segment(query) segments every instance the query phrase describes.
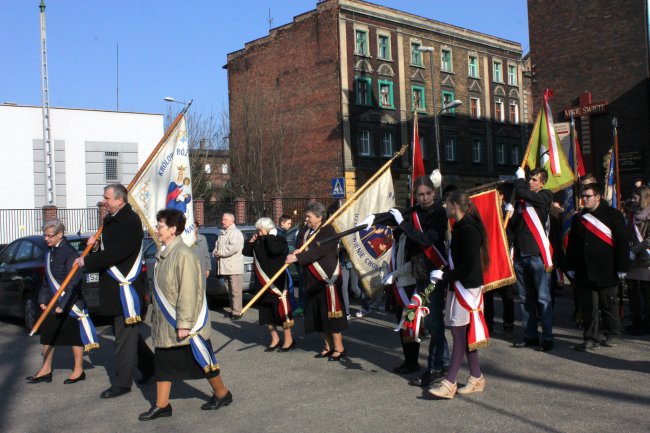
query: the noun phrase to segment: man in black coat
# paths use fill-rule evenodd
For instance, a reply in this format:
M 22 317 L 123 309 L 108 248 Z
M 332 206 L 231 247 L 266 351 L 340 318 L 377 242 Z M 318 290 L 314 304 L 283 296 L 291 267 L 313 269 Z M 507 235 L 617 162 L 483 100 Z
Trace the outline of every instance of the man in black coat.
M 114 267 L 125 277 L 137 266 L 142 246 L 143 234 L 141 221 L 128 203 L 128 193 L 125 187 L 119 184 L 111 184 L 104 188 L 103 202 L 110 212 L 103 221 L 103 231 L 100 239 L 96 240 L 92 237 L 87 241 L 92 244 L 98 242 L 93 253 L 84 258 L 77 259 L 80 266 L 85 266 L 86 272 L 100 272 L 99 285 L 100 311 L 103 316 L 112 316 L 115 339 L 115 366 L 116 376 L 112 381 L 111 387 L 101 393 L 101 398 L 112 398 L 130 392 L 136 365 L 143 375 L 141 383 L 148 381 L 153 375 L 153 354 L 140 335 L 138 326 L 140 311 L 130 317 L 126 317 L 125 311 L 130 311 L 123 304 L 120 294 L 120 283 L 108 271 Z M 141 278 L 136 278 L 131 285 L 134 289 L 139 302 L 143 305 L 144 289 Z
M 574 279 L 584 323 L 584 342 L 574 348 L 581 351 L 593 351 L 600 345 L 613 348 L 616 344 L 616 336 L 620 334 L 620 319 L 616 311 L 619 280 L 624 279 L 629 267 L 629 249 L 624 218 L 620 212 L 609 205 L 602 197 L 601 188 L 596 184 L 590 184 L 583 187 L 581 197 L 584 203 L 584 207 L 578 216 L 573 218 L 567 249 L 567 274 Z M 600 329 L 599 310 L 602 321 L 602 329 Z
M 515 344 L 515 347 L 537 346 L 538 350 L 548 351 L 554 347 L 552 328 L 553 313 L 548 274 L 552 265 L 548 236 L 548 218 L 553 198 L 552 192 L 543 188 L 548 178 L 547 172 L 542 168 L 532 169 L 527 183 L 523 169 L 519 168 L 514 186 L 515 195 L 517 200 L 515 212 L 512 219 L 512 230 L 514 234 L 514 268 L 516 273 L 518 292 L 522 302 L 522 321 L 524 329 L 524 340 Z M 542 330 L 541 339 L 538 330 L 538 315 L 541 316 Z

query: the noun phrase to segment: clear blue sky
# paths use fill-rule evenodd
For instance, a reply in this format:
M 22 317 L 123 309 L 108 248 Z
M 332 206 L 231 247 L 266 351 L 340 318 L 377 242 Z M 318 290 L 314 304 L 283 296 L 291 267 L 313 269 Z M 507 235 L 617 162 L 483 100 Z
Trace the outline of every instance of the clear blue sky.
M 116 48 L 119 43 L 119 109 L 125 111 L 165 113 L 168 105 L 161 99 L 168 95 L 180 100 L 194 98 L 193 110 L 204 112 L 217 112 L 227 105 L 227 75 L 223 67 L 228 53 L 241 49 L 245 43 L 269 34 L 269 10 L 275 27 L 291 22 L 295 16 L 315 8 L 316 0 L 242 0 L 238 1 L 192 0 L 46 0 L 50 101 L 51 106 L 112 110 L 116 108 Z M 41 105 L 39 30 L 39 0 L 0 0 L 0 51 L 2 58 L 0 69 L 0 102 L 12 101 L 22 105 Z M 379 4 L 518 42 L 529 51 L 526 0 L 374 0 Z

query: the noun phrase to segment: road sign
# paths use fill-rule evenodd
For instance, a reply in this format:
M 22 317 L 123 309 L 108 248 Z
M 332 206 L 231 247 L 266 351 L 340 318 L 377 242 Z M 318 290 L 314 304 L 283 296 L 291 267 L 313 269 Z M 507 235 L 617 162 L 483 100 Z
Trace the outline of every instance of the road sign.
M 332 197 L 334 198 L 341 199 L 345 198 L 345 179 L 342 177 L 337 177 L 332 179 Z

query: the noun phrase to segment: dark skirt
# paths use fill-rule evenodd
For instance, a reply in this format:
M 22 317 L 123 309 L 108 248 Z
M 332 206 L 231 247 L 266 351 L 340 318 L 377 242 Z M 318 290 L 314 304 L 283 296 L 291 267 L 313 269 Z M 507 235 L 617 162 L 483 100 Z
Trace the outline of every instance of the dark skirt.
M 50 313 L 44 321 L 40 329 L 40 343 L 44 345 L 55 346 L 83 346 L 81 338 L 78 320 L 66 314 L 62 314 Z
M 266 293 L 262 298 L 262 299 L 257 305 L 259 316 L 259 325 L 269 325 L 282 326 L 282 322 L 278 308 L 279 308 L 279 300 L 277 296 L 271 293 Z
M 341 332 L 348 329 L 348 323 L 342 303 L 343 298 L 341 288 L 337 286 L 338 296 L 341 303 L 343 316 L 339 318 L 328 318 L 328 312 L 327 295 L 325 289 L 314 291 L 309 291 L 305 305 L 304 312 L 305 333 L 315 332 L 334 333 Z
M 179 381 L 197 379 L 209 379 L 219 375 L 219 370 L 213 371 L 206 374 L 193 356 L 192 350 L 190 345 L 185 345 L 168 348 L 155 348 L 154 368 L 155 372 L 154 376 L 156 381 Z M 208 346 L 212 347 L 208 339 Z

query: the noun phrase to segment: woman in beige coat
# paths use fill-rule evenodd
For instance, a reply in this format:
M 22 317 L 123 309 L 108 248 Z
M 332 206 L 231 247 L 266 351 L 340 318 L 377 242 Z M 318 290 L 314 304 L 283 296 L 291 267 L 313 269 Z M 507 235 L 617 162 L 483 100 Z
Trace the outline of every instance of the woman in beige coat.
M 152 337 L 155 348 L 155 358 L 156 402 L 147 412 L 141 414 L 139 420 L 144 421 L 172 415 L 172 409 L 169 399 L 172 381 L 207 378 L 213 390 L 213 396 L 200 408 L 204 410 L 217 409 L 232 403 L 232 394 L 225 386 L 220 375 L 220 371 L 210 343 L 210 324 L 205 293 L 205 285 L 199 261 L 190 248 L 186 246 L 181 237 L 185 226 L 185 217 L 182 212 L 172 209 L 158 211 L 156 231 L 162 246 L 157 256 L 154 277 L 154 296 L 152 320 Z

